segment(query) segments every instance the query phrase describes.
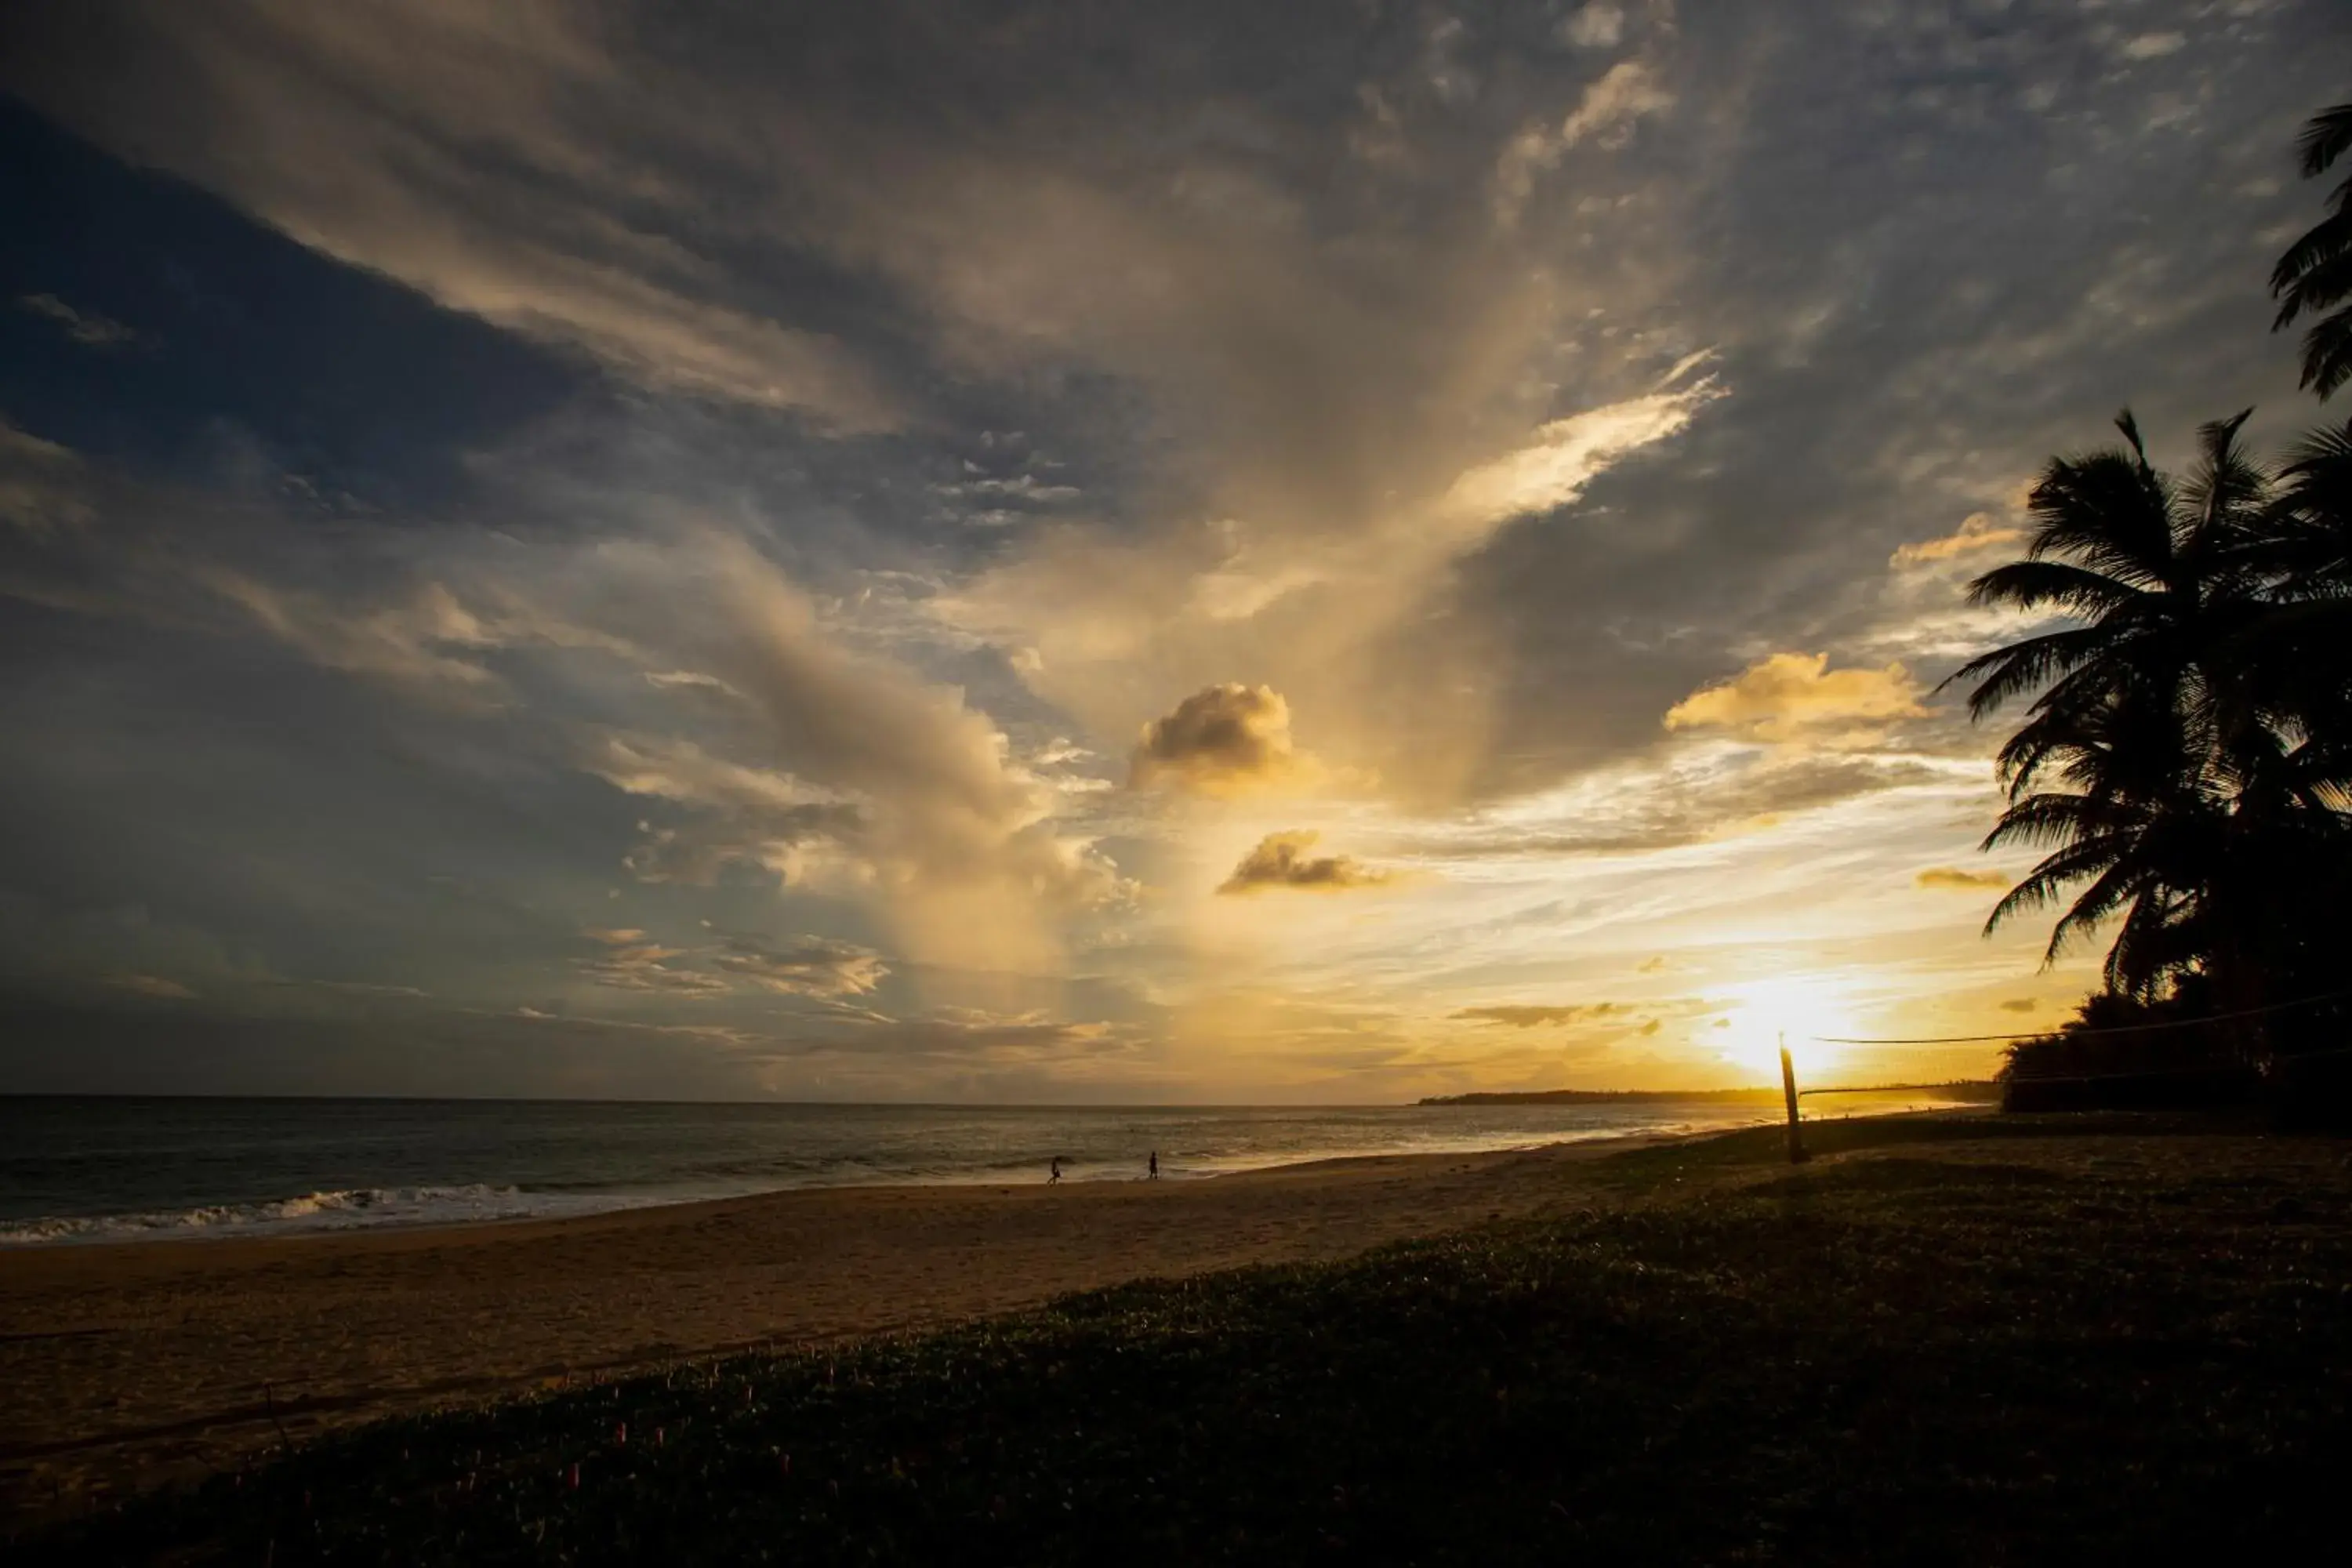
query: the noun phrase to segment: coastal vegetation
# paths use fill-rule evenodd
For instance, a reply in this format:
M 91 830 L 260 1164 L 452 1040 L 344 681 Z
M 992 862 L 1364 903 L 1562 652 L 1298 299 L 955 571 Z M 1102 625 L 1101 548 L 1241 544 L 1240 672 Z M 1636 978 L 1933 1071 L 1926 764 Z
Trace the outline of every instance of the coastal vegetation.
M 1612 1156 L 1554 1213 L 1382 1249 L 1349 1262 L 1142 1282 L 925 1336 L 677 1365 L 666 1373 L 364 1427 L 261 1467 L 14 1542 L 12 1562 L 202 1563 L 1396 1562 L 2054 1563 L 2309 1553 L 2338 1530 L 2326 1501 L 2352 1373 L 2322 1349 L 2352 1335 L 2352 1182 L 2336 1144 L 2147 1121 L 1957 1117 L 1828 1122 L 1814 1131 L 1819 1164 L 1788 1173 L 1769 1128 Z
M 2025 701 L 2025 718 L 1998 754 L 2009 803 L 1984 847 L 2027 847 L 2047 854 L 1994 908 L 1987 928 L 2060 905 L 2048 956 L 2106 925 L 2114 931 L 2103 967 L 2105 992 L 2055 1040 L 2012 1052 L 2011 1077 L 2039 1075 L 2083 1059 L 2085 1037 L 2118 1036 L 2098 1061 L 2116 1073 L 2235 1066 L 2273 1077 L 2287 1058 L 2342 1048 L 2352 997 L 2343 993 L 2342 901 L 2352 886 L 2352 422 L 2315 429 L 2275 463 L 2265 463 L 2241 440 L 2247 411 L 2206 425 L 2188 474 L 2159 471 L 2127 411 L 2120 447 L 2052 460 L 2031 494 L 2025 555 L 1974 579 L 1971 602 L 2032 616 L 2040 629 L 1970 661 L 1954 675 L 1979 720 Z M 2283 325 L 2352 299 L 2352 217 L 2339 185 L 2326 220 L 2294 244 L 2273 277 Z M 2305 340 L 2304 381 L 2326 398 L 2352 373 L 2352 308 L 2323 317 Z M 2352 105 L 2317 116 L 2302 141 L 2304 173 L 2321 174 L 2352 144 Z

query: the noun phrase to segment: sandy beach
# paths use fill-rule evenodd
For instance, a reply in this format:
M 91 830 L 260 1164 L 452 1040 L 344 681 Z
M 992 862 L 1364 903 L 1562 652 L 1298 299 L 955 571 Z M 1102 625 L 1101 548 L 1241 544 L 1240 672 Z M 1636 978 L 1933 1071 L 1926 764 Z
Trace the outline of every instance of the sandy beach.
M 793 1344 L 923 1326 L 1023 1306 L 1073 1290 L 1257 1262 L 1324 1259 L 1494 1216 L 1524 1215 L 1579 1193 L 1576 1168 L 1639 1141 L 1617 1140 L 1523 1152 L 1346 1160 L 1191 1182 L 852 1188 L 793 1192 L 559 1220 L 294 1237 L 61 1247 L 0 1252 L 0 1502 L 14 1508 L 73 1510 L 119 1491 L 217 1468 L 330 1426 L 527 1386 L 771 1343 Z

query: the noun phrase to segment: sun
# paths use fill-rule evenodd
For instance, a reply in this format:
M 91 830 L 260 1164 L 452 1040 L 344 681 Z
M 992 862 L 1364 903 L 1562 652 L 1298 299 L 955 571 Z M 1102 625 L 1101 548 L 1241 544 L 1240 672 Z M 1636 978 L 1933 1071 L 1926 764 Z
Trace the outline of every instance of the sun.
M 1821 976 L 1779 977 L 1733 988 L 1727 1035 L 1719 1052 L 1721 1058 L 1763 1082 L 1779 1081 L 1779 1050 L 1785 1040 L 1801 1085 L 1822 1081 L 1843 1065 L 1847 1053 L 1843 1047 L 1826 1043 L 1825 1038 L 1850 1037 L 1857 1034 L 1852 1006 L 1840 985 Z

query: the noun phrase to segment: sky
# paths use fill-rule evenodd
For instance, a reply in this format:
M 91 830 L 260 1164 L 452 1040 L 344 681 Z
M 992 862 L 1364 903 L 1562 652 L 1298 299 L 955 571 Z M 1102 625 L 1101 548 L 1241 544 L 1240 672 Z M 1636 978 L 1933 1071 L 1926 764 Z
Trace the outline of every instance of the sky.
M 2271 261 L 2321 210 L 2291 156 L 2299 123 L 2352 86 L 2352 11 L 2326 0 L 1858 0 L 1854 3 L 961 5 L 84 3 L 0 16 L 0 1091 L 432 1094 L 1019 1101 L 1381 1102 L 1469 1090 L 1766 1083 L 1784 1034 L 1810 1083 L 1932 1080 L 1990 1071 L 1996 1047 L 1832 1047 L 1816 1038 L 1990 1035 L 2053 1025 L 2095 980 L 2095 948 L 2042 963 L 2043 927 L 1979 931 L 2021 863 L 1977 852 L 1997 810 L 1996 727 L 1972 728 L 1942 679 L 2022 624 L 1965 605 L 1965 581 L 2014 547 L 2035 469 L 2104 441 L 2128 404 L 2163 462 L 2185 462 L 2197 425 L 2253 405 L 2260 447 L 2317 420 L 2263 289 Z

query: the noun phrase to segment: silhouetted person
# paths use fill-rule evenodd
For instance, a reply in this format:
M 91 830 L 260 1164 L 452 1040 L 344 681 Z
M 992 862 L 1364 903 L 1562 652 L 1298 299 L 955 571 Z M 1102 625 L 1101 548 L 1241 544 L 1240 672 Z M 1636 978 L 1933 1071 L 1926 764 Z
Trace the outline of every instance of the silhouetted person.
M 1049 1185 L 1058 1184 L 1062 1178 L 1062 1162 L 1059 1156 L 1052 1157 L 1050 1163 Z
M 1160 1175 L 1159 1163 L 1156 1149 L 1150 1153 L 1148 1164 L 1149 1180 L 1158 1180 Z

